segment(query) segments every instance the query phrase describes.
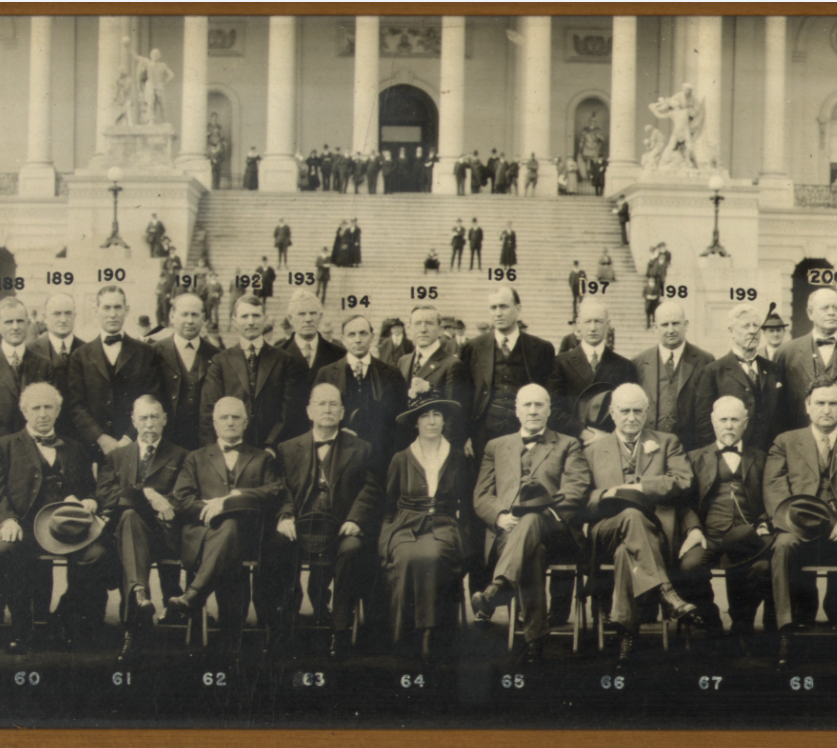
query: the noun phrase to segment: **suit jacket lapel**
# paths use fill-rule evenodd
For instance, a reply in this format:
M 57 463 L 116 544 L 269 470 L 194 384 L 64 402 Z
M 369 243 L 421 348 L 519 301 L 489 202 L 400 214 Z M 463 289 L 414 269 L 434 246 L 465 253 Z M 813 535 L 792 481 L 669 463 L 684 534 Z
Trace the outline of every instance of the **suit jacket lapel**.
M 208 454 L 209 461 L 210 463 L 225 483 L 228 481 L 227 468 L 225 460 L 219 446 L 216 442 L 209 447 Z
M 636 475 L 641 476 L 650 465 L 657 450 L 655 450 L 651 453 L 647 453 L 644 447 L 645 442 L 650 440 L 659 446 L 659 441 L 655 439 L 644 429 L 639 436 L 636 447 L 637 451 L 637 466 Z
M 179 374 L 180 366 L 179 354 L 178 353 L 172 337 L 161 342 L 159 349 L 165 362 L 175 373 Z
M 799 441 L 793 440 L 794 447 L 805 462 L 816 476 L 820 476 L 820 471 L 818 455 L 818 449 L 812 432 L 810 427 L 805 429 Z
M 123 338 L 119 354 L 114 368 L 117 374 L 123 367 L 133 356 L 135 352 L 134 341 L 125 334 Z
M 329 486 L 336 487 L 343 472 L 351 461 L 354 451 L 352 446 L 343 442 L 340 431 L 332 447 L 332 451 L 329 475 L 328 476 Z
M 383 392 L 378 360 L 373 357 L 367 371 L 367 376 L 370 380 L 372 399 L 379 403 L 383 396 Z
M 151 463 L 146 474 L 145 479 L 147 481 L 149 477 L 158 471 L 167 463 L 171 449 L 171 445 L 165 440 L 161 440 L 156 451 L 152 457 Z M 138 450 L 135 455 L 138 460 Z
M 12 368 L 6 357 L 4 352 L 0 348 L 0 379 L 9 389 L 13 394 L 16 399 L 19 395 L 19 388 Z
M 40 470 L 41 467 L 40 452 L 33 438 L 27 432 L 25 436 L 21 435 L 19 439 L 27 455 L 37 469 Z
M 581 345 L 577 345 L 570 353 L 568 357 L 569 363 L 581 378 L 585 382 L 589 384 L 593 381 L 594 373 L 591 366 Z
M 727 357 L 726 366 L 732 377 L 738 381 L 742 386 L 748 389 L 755 394 L 754 385 L 749 378 L 744 372 L 739 364 L 735 354 L 731 352 Z
M 253 396 L 257 397 L 267 381 L 272 370 L 275 366 L 278 360 L 280 355 L 276 349 L 265 343 L 258 357 L 258 366 L 256 386 L 256 390 Z
M 705 487 L 701 492 L 700 500 L 702 502 L 713 485 L 717 476 L 717 460 L 714 454 L 715 446 L 711 445 L 701 452 L 700 457 L 699 471 L 703 475 L 703 479 L 699 484 Z M 742 457 L 742 477 L 746 477 L 746 470 L 749 469 L 749 464 L 744 461 L 748 458 Z
M 255 450 L 251 448 L 245 448 L 247 449 L 240 450 L 233 470 L 235 485 L 237 485 L 247 466 L 254 458 L 256 454 Z
M 516 501 L 520 491 L 522 471 L 520 458 L 522 453 L 523 447 L 522 439 L 518 436 L 514 439 L 509 439 L 505 446 L 504 462 L 506 462 L 506 466 L 503 472 L 510 471 L 510 476 L 513 481 L 513 485 L 517 486 L 517 494 L 512 501 Z
M 547 430 L 545 433 L 545 439 L 544 444 L 536 444 L 530 471 L 530 475 L 534 475 L 538 468 L 553 450 L 557 441 L 553 433 Z
M 622 465 L 621 448 L 618 439 L 615 434 L 611 434 L 601 440 L 600 457 L 599 461 L 604 465 L 604 470 L 606 478 L 606 485 L 599 485 L 596 480 L 596 488 L 607 488 L 622 485 L 625 481 Z
M 94 366 L 95 366 L 106 381 L 110 381 L 110 376 L 108 368 L 108 362 L 105 355 L 102 341 L 100 336 L 97 336 L 92 343 L 88 353 L 89 359 Z
M 199 364 L 199 377 L 200 381 L 203 381 L 207 372 L 211 358 L 211 353 L 208 342 L 207 344 L 202 338 L 198 348 L 197 357 Z
M 475 354 L 478 358 L 478 364 L 477 369 L 481 374 L 484 382 L 485 388 L 490 391 L 493 384 L 494 360 L 494 351 L 495 339 L 493 334 L 486 334 L 482 340 L 475 347 Z M 478 383 L 475 383 L 477 389 L 481 389 Z
M 132 449 L 128 453 L 127 460 L 129 481 L 131 485 L 135 485 L 138 481 L 138 472 L 139 460 L 140 446 L 138 442 L 135 442 Z
M 255 397 L 254 393 L 250 393 L 250 389 L 248 369 L 245 354 L 240 345 L 237 345 L 229 349 L 229 360 L 232 367 L 245 390 L 253 397 Z
M 687 342 L 681 357 L 680 366 L 681 371 L 678 380 L 678 395 L 688 381 L 696 367 L 695 355 Z
M 821 357 L 814 345 L 813 333 L 810 333 L 801 339 L 801 364 L 805 371 L 809 382 L 816 377 L 821 361 Z M 817 358 L 817 365 L 815 368 L 814 359 Z
M 305 487 L 310 477 L 316 478 L 313 474 L 314 466 L 313 432 L 309 431 L 302 439 L 297 442 L 296 449 L 294 472 L 299 476 L 299 489 Z M 306 497 L 302 495 L 303 502 Z
M 446 356 L 445 352 L 440 346 L 427 360 L 423 362 L 421 369 L 419 370 L 418 377 L 425 378 L 437 369 L 440 363 Z

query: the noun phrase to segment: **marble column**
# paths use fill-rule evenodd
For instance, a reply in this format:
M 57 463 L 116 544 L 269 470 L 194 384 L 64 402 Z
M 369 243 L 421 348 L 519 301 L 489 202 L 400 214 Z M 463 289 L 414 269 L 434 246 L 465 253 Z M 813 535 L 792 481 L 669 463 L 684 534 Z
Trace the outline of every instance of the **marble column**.
M 770 16 L 764 19 L 765 26 L 764 99 L 762 156 L 762 170 L 759 179 L 759 202 L 761 207 L 782 208 L 792 208 L 794 204 L 793 183 L 787 174 L 785 162 L 786 111 L 787 30 L 785 17 Z
M 378 16 L 357 16 L 355 24 L 355 59 L 352 155 L 358 151 L 365 153 L 378 148 L 379 132 L 378 98 L 379 94 L 379 57 L 380 37 Z M 393 153 L 393 159 L 398 155 Z
M 694 16 L 684 17 L 685 26 L 683 56 L 683 79 L 681 83 L 688 82 L 694 85 L 697 79 L 699 40 L 699 26 L 700 18 Z
M 182 111 L 181 120 L 180 153 L 176 160 L 176 166 L 188 175 L 195 177 L 207 189 L 211 189 L 211 167 L 207 155 L 206 133 L 207 129 L 207 85 L 208 43 L 208 18 L 204 16 L 184 16 Z
M 523 77 L 521 136 L 521 157 L 525 163 L 534 155 L 539 163 L 537 195 L 555 195 L 557 190 L 557 172 L 553 163 L 550 144 L 551 124 L 551 34 L 552 17 L 548 16 L 529 16 L 521 19 L 521 32 L 523 36 L 523 52 L 526 58 Z M 526 169 L 522 165 L 519 183 L 520 189 L 524 190 Z
M 456 195 L 456 182 L 453 172 L 454 164 L 463 152 L 464 120 L 465 52 L 465 38 L 466 20 L 464 16 L 443 16 L 442 22 L 439 124 L 439 145 L 438 150 L 439 162 L 435 165 L 433 175 L 433 193 Z
M 93 161 L 103 160 L 108 149 L 108 142 L 103 131 L 115 123 L 115 99 L 121 56 L 122 19 L 114 16 L 99 16 L 97 90 L 96 145 L 96 154 Z
M 297 188 L 298 170 L 294 157 L 297 147 L 295 123 L 297 107 L 296 90 L 296 18 L 292 16 L 275 16 L 270 18 L 268 62 L 266 153 L 261 163 L 259 187 L 261 191 L 280 192 L 295 192 Z
M 638 174 L 636 131 L 636 63 L 637 19 L 632 16 L 614 16 L 613 21 L 613 32 L 611 76 L 610 152 L 605 184 L 606 196 L 616 196 L 626 187 L 634 182 Z
M 704 101 L 705 111 L 703 129 L 695 148 L 699 168 L 710 168 L 719 164 L 721 149 L 721 116 L 722 40 L 722 18 L 718 16 L 702 16 L 698 18 L 697 76 L 695 81 L 689 81 L 695 84 L 695 95 Z
M 685 61 L 687 18 L 682 16 L 677 16 L 673 18 L 673 40 L 672 63 L 672 90 L 679 90 L 685 79 Z M 672 91 L 659 91 L 659 95 L 671 95 Z
M 51 85 L 51 54 L 52 18 L 48 16 L 32 16 L 30 23 L 30 55 L 28 136 L 27 159 L 19 174 L 19 196 L 24 197 L 55 197 L 55 171 L 52 160 L 52 144 L 51 121 L 52 108 Z

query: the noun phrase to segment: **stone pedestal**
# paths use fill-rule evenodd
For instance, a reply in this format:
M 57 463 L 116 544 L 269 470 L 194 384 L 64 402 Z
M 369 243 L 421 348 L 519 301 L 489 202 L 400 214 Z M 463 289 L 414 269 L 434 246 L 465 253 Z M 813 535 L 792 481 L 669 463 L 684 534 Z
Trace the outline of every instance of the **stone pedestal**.
M 114 166 L 120 167 L 125 174 L 174 174 L 175 170 L 172 155 L 173 142 L 176 137 L 173 126 L 169 123 L 154 125 L 113 126 L 106 127 L 103 134 L 106 144 L 105 154 L 95 156 L 88 167 L 91 172 L 102 173 Z
M 794 187 L 793 182 L 790 178 L 780 175 L 763 175 L 759 177 L 758 189 L 759 193 L 759 208 L 770 209 L 790 210 L 794 208 Z
M 21 197 L 30 198 L 54 198 L 56 193 L 56 174 L 52 163 L 26 163 L 19 172 L 18 193 Z

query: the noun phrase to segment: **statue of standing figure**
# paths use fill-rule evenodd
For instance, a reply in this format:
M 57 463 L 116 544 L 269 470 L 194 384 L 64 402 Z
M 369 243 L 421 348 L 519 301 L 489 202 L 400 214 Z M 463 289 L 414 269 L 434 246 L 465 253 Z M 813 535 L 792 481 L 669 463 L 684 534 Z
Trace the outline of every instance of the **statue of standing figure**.
M 175 76 L 167 64 L 163 62 L 159 49 L 152 49 L 148 57 L 140 56 L 135 49 L 131 48 L 132 54 L 137 63 L 137 79 L 138 101 L 140 105 L 140 124 L 160 124 L 166 122 L 166 104 L 165 87 Z M 131 42 L 129 37 L 123 37 L 123 44 L 129 47 Z
M 659 157 L 658 168 L 663 171 L 673 171 L 683 168 L 698 168 L 699 161 L 696 155 L 696 144 L 702 132 L 705 113 L 704 102 L 695 97 L 693 87 L 690 83 L 684 83 L 681 91 L 668 98 L 661 97 L 649 106 L 650 111 L 659 119 L 672 119 L 672 132 L 668 142 Z
M 582 178 L 588 178 L 590 167 L 592 161 L 603 156 L 604 139 L 602 135 L 602 131 L 596 119 L 596 111 L 592 112 L 588 121 L 579 136 L 576 152 L 576 158 L 580 167 L 579 171 Z
M 220 189 L 222 166 L 226 158 L 227 150 L 227 146 L 226 141 L 223 136 L 223 129 L 218 120 L 218 113 L 212 112 L 210 116 L 210 121 L 207 126 L 207 151 L 211 166 L 212 174 L 212 189 Z
M 641 165 L 644 170 L 656 170 L 659 165 L 661 155 L 666 145 L 665 137 L 659 129 L 651 125 L 645 125 L 646 138 L 643 141 L 646 150 L 641 159 Z

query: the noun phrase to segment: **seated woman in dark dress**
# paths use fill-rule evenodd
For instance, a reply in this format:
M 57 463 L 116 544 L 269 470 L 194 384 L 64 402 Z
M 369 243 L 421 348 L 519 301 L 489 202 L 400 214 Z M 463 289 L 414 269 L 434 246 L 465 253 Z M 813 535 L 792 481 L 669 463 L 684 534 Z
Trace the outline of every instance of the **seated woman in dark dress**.
M 384 519 L 379 541 L 379 552 L 391 593 L 391 612 L 395 643 L 409 646 L 411 632 L 420 635 L 422 659 L 429 664 L 453 638 L 461 583 L 465 541 L 456 513 L 471 498 L 472 488 L 469 468 L 463 452 L 452 447 L 442 434 L 445 421 L 459 416 L 459 403 L 440 398 L 427 381 L 414 377 L 409 394 L 409 408 L 396 419 L 401 425 L 414 425 L 419 435 L 410 446 L 393 457 L 388 473 Z

